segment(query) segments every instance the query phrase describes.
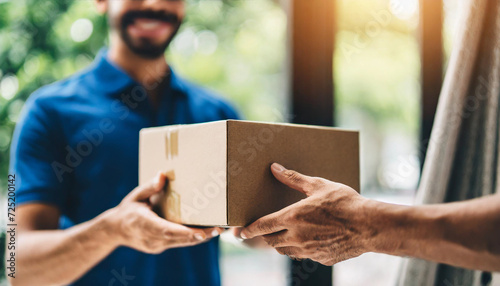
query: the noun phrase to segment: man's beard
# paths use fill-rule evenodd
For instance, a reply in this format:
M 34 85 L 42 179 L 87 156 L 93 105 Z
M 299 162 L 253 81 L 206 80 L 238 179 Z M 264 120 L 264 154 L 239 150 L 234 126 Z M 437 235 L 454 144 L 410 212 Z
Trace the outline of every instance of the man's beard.
M 132 11 L 128 12 L 122 17 L 121 21 L 118 25 L 115 23 L 111 23 L 115 29 L 119 29 L 121 38 L 132 52 L 144 58 L 154 59 L 162 56 L 180 27 L 182 20 L 176 15 L 172 13 L 168 13 L 157 11 L 146 10 L 144 11 Z M 157 44 L 150 40 L 149 39 L 141 38 L 135 41 L 132 39 L 127 31 L 128 26 L 134 24 L 134 20 L 138 18 L 145 18 L 170 23 L 174 26 L 174 30 L 168 39 L 164 43 Z

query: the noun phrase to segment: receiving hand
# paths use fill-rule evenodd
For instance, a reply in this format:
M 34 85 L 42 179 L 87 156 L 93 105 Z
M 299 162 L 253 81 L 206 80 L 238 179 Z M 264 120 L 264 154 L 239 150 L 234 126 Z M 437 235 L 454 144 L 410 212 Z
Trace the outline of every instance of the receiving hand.
M 354 190 L 347 186 L 320 178 L 306 176 L 294 171 L 288 170 L 278 164 L 274 163 L 271 168 L 274 175 L 278 180 L 288 186 L 305 194 L 306 198 L 275 213 L 262 217 L 241 231 L 241 237 L 248 239 L 262 237 L 266 242 L 280 253 L 298 259 L 308 258 L 326 265 L 331 265 L 344 260 L 358 256 L 368 251 L 367 243 L 368 239 L 364 235 L 363 226 L 367 225 L 364 204 L 368 200 L 362 197 Z
M 166 174 L 159 173 L 152 182 L 145 185 L 139 186 L 129 193 L 118 206 L 110 210 L 106 213 L 106 217 L 112 226 L 111 229 L 115 232 L 115 236 L 119 245 L 127 246 L 146 253 L 160 253 L 170 248 L 182 247 L 195 245 L 206 241 L 220 234 L 222 230 L 221 228 L 211 228 L 199 229 L 187 227 L 176 223 L 171 222 L 160 217 L 152 210 L 151 198 L 162 190 L 167 180 Z

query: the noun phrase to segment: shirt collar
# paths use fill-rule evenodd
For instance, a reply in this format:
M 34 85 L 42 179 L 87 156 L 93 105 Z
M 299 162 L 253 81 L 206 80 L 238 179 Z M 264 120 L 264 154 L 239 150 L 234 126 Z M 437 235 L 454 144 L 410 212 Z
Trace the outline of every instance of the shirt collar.
M 102 48 L 98 53 L 94 61 L 92 69 L 93 77 L 94 82 L 100 91 L 104 92 L 110 95 L 117 95 L 124 90 L 132 86 L 141 85 L 121 68 L 110 60 L 107 57 L 108 52 L 107 48 Z M 172 68 L 169 66 L 170 72 L 170 89 L 181 92 L 179 94 L 185 94 L 185 84 L 183 79 L 176 75 Z

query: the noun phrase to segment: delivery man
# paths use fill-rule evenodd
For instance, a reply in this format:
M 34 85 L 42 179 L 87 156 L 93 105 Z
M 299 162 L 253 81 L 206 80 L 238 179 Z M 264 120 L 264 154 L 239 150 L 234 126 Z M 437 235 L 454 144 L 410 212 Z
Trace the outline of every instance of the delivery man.
M 16 222 L 18 226 L 16 255 L 17 263 L 15 278 L 8 278 L 15 285 L 220 285 L 217 239 L 211 239 L 221 233 L 219 228 L 196 229 L 176 224 L 160 218 L 152 211 L 150 198 L 162 189 L 167 178 L 160 172 L 153 182 L 137 187 L 139 130 L 143 128 L 171 124 L 185 124 L 237 118 L 235 110 L 223 100 L 179 77 L 168 65 L 164 57 L 165 50 L 181 25 L 185 11 L 185 1 L 143 0 L 96 0 L 98 11 L 108 15 L 110 30 L 110 49 L 103 49 L 89 68 L 67 79 L 39 89 L 27 101 L 15 131 L 11 152 L 11 172 L 16 178 Z
M 493 195 L 467 201 L 444 204 L 417 206 L 401 206 L 379 202 L 362 197 L 350 187 L 320 178 L 307 176 L 274 163 L 270 169 L 278 181 L 305 194 L 307 198 L 274 213 L 259 219 L 246 228 L 240 230 L 240 236 L 245 239 L 261 238 L 280 253 L 298 259 L 309 258 L 326 265 L 331 265 L 367 252 L 375 252 L 401 256 L 409 256 L 448 264 L 465 268 L 487 271 L 500 271 L 500 194 Z

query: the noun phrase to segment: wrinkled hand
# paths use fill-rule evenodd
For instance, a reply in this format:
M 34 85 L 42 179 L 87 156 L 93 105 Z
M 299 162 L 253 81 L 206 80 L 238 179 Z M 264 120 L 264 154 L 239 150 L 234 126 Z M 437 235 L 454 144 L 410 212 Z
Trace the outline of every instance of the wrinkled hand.
M 364 203 L 369 200 L 362 197 L 354 190 L 347 186 L 320 178 L 306 176 L 294 171 L 285 169 L 282 165 L 274 163 L 271 168 L 274 175 L 280 182 L 307 195 L 307 198 L 270 215 L 264 216 L 242 230 L 241 237 L 249 239 L 261 236 L 269 245 L 273 247 L 281 254 L 287 255 L 295 259 L 303 259 L 308 258 L 326 265 L 331 265 L 344 260 L 358 256 L 369 251 L 367 244 L 367 239 L 364 234 L 365 217 Z
M 105 215 L 112 226 L 112 228 L 119 245 L 127 246 L 146 253 L 160 253 L 170 248 L 182 247 L 195 245 L 206 241 L 211 238 L 220 234 L 223 229 L 217 228 L 210 228 L 200 229 L 192 228 L 168 221 L 158 216 L 152 209 L 152 200 L 163 188 L 167 180 L 165 173 L 159 173 L 152 182 L 145 185 L 139 186 L 129 193 L 118 206 L 108 211 Z

